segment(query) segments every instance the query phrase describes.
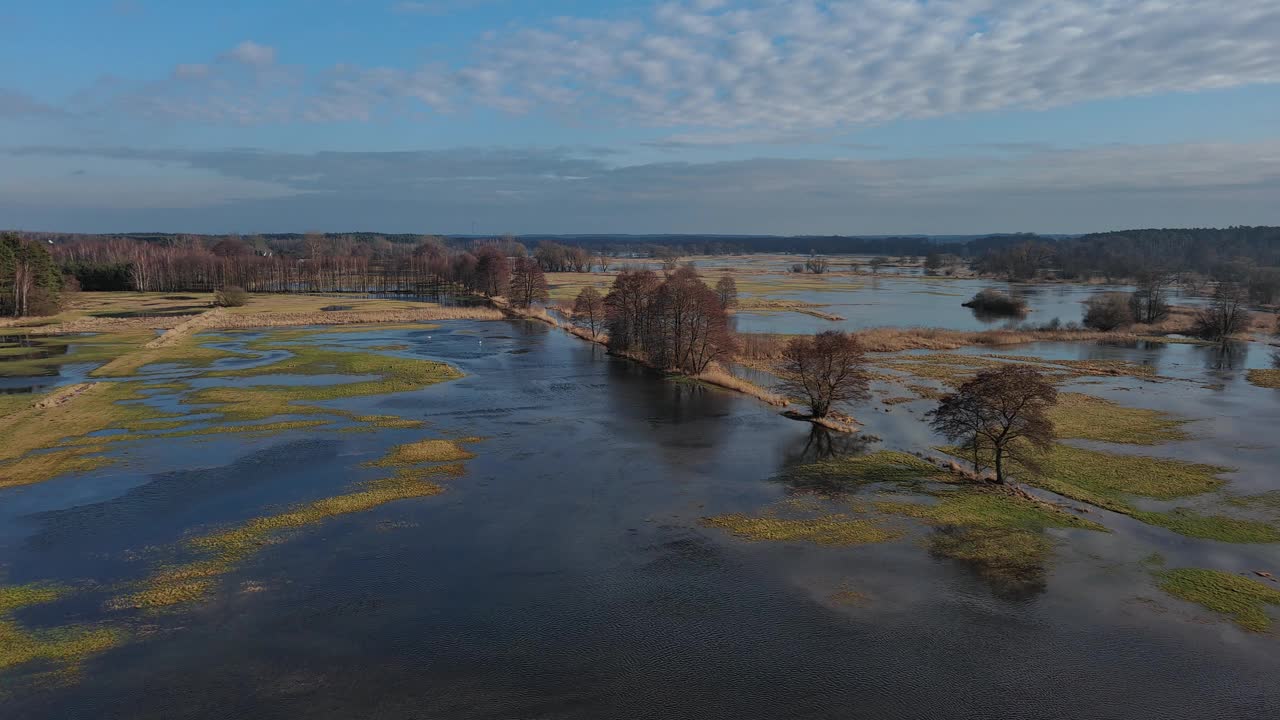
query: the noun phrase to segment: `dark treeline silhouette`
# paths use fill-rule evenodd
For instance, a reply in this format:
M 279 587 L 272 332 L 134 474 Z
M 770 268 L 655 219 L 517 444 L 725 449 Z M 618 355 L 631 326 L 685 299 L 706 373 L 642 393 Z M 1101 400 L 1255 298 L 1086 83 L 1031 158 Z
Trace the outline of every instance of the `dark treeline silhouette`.
M 74 277 L 82 290 L 207 291 L 235 285 L 251 292 L 339 292 L 410 293 L 431 292 L 449 284 L 489 296 L 505 294 L 510 274 L 509 257 L 523 255 L 523 245 L 498 240 L 474 241 L 465 246 L 452 245 L 436 237 L 417 237 L 414 242 L 389 242 L 385 238 L 366 240 L 309 233 L 294 240 L 268 242 L 262 238 L 180 236 L 145 240 L 117 237 L 79 237 L 52 244 L 53 256 L 66 276 Z
M 985 273 L 1017 280 L 1028 280 L 1049 273 L 1064 279 L 1092 279 L 1122 280 L 1140 278 L 1154 270 L 1181 276 L 1196 275 L 1212 280 L 1236 282 L 1247 286 L 1252 301 L 1265 304 L 1280 299 L 1280 227 L 1241 227 L 1220 229 L 1146 229 L 1096 233 L 1073 238 L 1054 239 L 1037 236 L 1022 236 L 973 242 L 968 245 L 976 269 Z
M 1210 280 L 1238 282 L 1245 288 L 1252 303 L 1280 302 L 1280 227 L 1232 227 L 1223 229 L 1137 229 L 1068 237 L 1025 233 L 981 236 L 909 236 L 533 235 L 492 238 L 364 233 L 299 233 L 244 236 L 147 233 L 88 235 L 57 233 L 25 233 L 26 238 L 48 242 L 65 274 L 74 275 L 85 289 L 207 289 L 234 282 L 252 291 L 329 290 L 411 291 L 425 282 L 468 282 L 468 255 L 487 245 L 495 246 L 508 258 L 531 256 L 544 272 L 581 272 L 616 267 L 615 258 L 653 258 L 671 272 L 681 256 L 768 252 L 803 254 L 826 270 L 824 255 L 845 254 L 926 258 L 935 267 L 947 256 L 971 263 L 981 274 L 1016 280 L 1041 278 L 1129 280 L 1155 268 L 1186 283 Z M 449 258 L 449 268 L 440 265 L 440 256 Z

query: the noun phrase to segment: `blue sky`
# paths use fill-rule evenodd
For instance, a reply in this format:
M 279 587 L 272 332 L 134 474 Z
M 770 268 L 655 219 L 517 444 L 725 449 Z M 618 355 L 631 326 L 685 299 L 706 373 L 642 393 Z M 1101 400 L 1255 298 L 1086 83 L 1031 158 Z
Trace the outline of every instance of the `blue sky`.
M 1013 231 L 1078 232 L 1125 227 L 1280 223 L 1280 2 L 1235 0 L 1228 6 L 1185 0 L 685 0 L 659 3 L 498 0 L 203 2 L 9 0 L 0 6 L 0 23 L 9 30 L 0 61 L 0 226 L 32 230 L 242 232 L 367 229 L 389 232 L 487 232 L 956 233 Z

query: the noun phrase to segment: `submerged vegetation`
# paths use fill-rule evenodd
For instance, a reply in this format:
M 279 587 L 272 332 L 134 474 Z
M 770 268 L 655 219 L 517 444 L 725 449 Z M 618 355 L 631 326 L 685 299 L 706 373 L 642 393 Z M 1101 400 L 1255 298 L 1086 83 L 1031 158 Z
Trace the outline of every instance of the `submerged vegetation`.
M 392 477 L 369 482 L 356 492 L 334 496 L 296 507 L 283 513 L 258 517 L 241 525 L 187 542 L 187 550 L 204 557 L 196 560 L 162 569 L 143 582 L 141 588 L 114 601 L 115 608 L 155 609 L 199 601 L 212 590 L 216 579 L 230 572 L 239 564 L 285 532 L 317 524 L 333 518 L 367 511 L 394 501 L 432 496 L 444 492 L 444 487 L 427 479 L 431 475 L 457 474 L 457 467 L 447 466 L 425 471 L 401 472 Z
M 112 628 L 94 628 L 75 626 L 66 626 L 48 630 L 36 630 L 25 627 L 15 619 L 14 613 L 28 607 L 49 603 L 59 599 L 67 593 L 67 589 L 55 586 L 38 584 L 18 586 L 0 586 L 0 672 L 5 672 L 28 664 L 39 663 L 58 671 L 73 671 L 88 658 L 123 643 L 125 633 Z
M 1044 533 L 1051 528 L 1105 531 L 1105 527 L 1058 507 L 1002 487 L 974 482 L 972 478 L 911 455 L 891 450 L 809 463 L 788 470 L 780 479 L 797 490 L 829 493 L 827 502 L 844 503 L 844 492 L 856 492 L 873 485 L 892 493 L 907 491 L 922 497 L 922 501 L 880 500 L 851 506 L 857 515 L 824 513 L 822 503 L 806 509 L 815 514 L 809 517 L 752 516 L 739 513 L 702 519 L 702 525 L 727 530 L 738 536 L 757 541 L 806 541 L 818 544 L 843 545 L 890 541 L 904 533 L 885 522 L 887 515 L 912 519 L 932 529 L 927 540 L 932 554 L 966 563 L 1001 593 L 1017 593 L 1042 586 L 1053 543 Z
M 1171 595 L 1232 617 L 1233 621 L 1242 628 L 1255 632 L 1267 632 L 1271 626 L 1271 621 L 1266 612 L 1266 605 L 1280 607 L 1280 589 L 1272 588 L 1244 577 L 1222 571 L 1197 568 L 1181 568 L 1158 573 L 1160 588 Z
M 742 514 L 731 514 L 705 518 L 701 521 L 704 526 L 727 530 L 739 537 L 754 541 L 800 541 L 823 545 L 839 545 L 843 546 L 885 542 L 900 537 L 902 533 L 873 520 L 852 517 L 845 515 L 826 515 L 810 518 L 794 519 L 771 517 L 755 517 Z

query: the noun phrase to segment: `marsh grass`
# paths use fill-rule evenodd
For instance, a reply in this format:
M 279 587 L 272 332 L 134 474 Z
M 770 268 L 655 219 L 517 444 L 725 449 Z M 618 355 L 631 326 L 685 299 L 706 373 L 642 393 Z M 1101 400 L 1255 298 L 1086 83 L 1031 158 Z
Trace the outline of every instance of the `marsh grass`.
M 396 446 L 381 459 L 364 463 L 369 467 L 402 467 L 431 462 L 455 462 L 467 460 L 476 457 L 473 453 L 461 447 L 460 443 L 471 443 L 478 442 L 480 438 L 463 438 L 458 440 L 436 439 L 428 439 Z
M 1042 588 L 1054 544 L 1044 533 L 1047 528 L 1069 528 L 1106 532 L 1105 527 L 1048 504 L 994 487 L 972 484 L 957 487 L 944 494 L 934 503 L 877 502 L 873 505 L 878 511 L 913 518 L 934 528 L 927 541 L 932 555 L 965 563 L 1001 594 L 1018 594 Z
M 225 349 L 210 347 L 200 344 L 193 337 L 187 337 L 174 343 L 160 347 L 139 349 L 119 357 L 91 372 L 90 376 L 112 378 L 133 376 L 141 369 L 154 364 L 173 364 L 189 368 L 210 366 L 217 361 L 230 358 L 247 358 L 255 356 L 239 352 Z
M 73 626 L 44 630 L 34 630 L 23 627 L 12 615 L 16 611 L 31 606 L 53 602 L 66 594 L 66 588 L 40 584 L 19 586 L 0 586 L 0 674 L 32 663 L 40 663 L 62 670 L 74 670 L 88 658 L 121 644 L 124 640 L 124 633 L 116 629 Z
M 280 344 L 270 334 L 247 345 L 256 350 L 288 350 L 290 356 L 272 365 L 204 373 L 206 377 L 259 377 L 277 374 L 310 375 L 335 374 L 376 378 L 326 385 L 213 387 L 186 394 L 180 402 L 189 406 L 204 406 L 219 422 L 205 427 L 183 429 L 189 415 L 167 414 L 141 401 L 157 391 L 187 389 L 184 383 L 104 382 L 75 386 L 76 393 L 50 398 L 49 407 L 33 407 L 33 395 L 5 405 L 0 416 L 0 431 L 6 440 L 0 445 L 0 487 L 40 482 L 62 474 L 92 470 L 112 461 L 96 454 L 109 445 L 129 441 L 168 439 L 232 433 L 270 433 L 318 427 L 330 421 L 317 419 L 293 419 L 270 423 L 253 423 L 278 416 L 330 415 L 381 428 L 421 428 L 422 422 L 389 416 L 358 416 L 347 411 L 308 403 L 421 389 L 435 383 L 461 377 L 461 373 L 446 364 L 356 351 L 345 351 L 305 344 Z M 139 350 L 114 367 L 108 366 L 103 375 L 125 374 L 152 362 L 179 362 L 196 358 L 210 360 L 226 356 L 222 350 L 207 356 L 189 336 L 160 347 Z M 124 430 L 121 434 L 95 435 L 104 430 Z
M 790 519 L 771 517 L 755 517 L 738 513 L 704 518 L 700 522 L 703 526 L 726 530 L 738 537 L 753 541 L 798 542 L 809 542 L 820 545 L 843 546 L 885 542 L 901 537 L 903 533 L 878 521 L 841 515 L 826 515 L 812 518 Z
M 1280 369 L 1254 369 L 1248 371 L 1247 378 L 1250 383 L 1258 387 L 1274 389 L 1280 389 Z
M 779 479 L 795 487 L 806 489 L 837 490 L 853 488 L 876 483 L 914 484 L 926 481 L 947 481 L 951 478 L 945 470 L 923 459 L 907 453 L 896 451 L 883 450 L 863 455 L 850 455 L 796 466 L 785 471 Z
M 1162 500 L 1171 500 L 1200 494 L 1215 490 L 1225 483 L 1218 475 L 1229 472 L 1231 468 L 1139 455 L 1128 455 L 1090 450 L 1059 444 L 1043 457 L 1043 472 L 1028 478 L 1033 484 L 1042 480 L 1050 480 L 1080 488 L 1096 496 L 1116 499 L 1130 495 Z
M 1218 476 L 1231 469 L 1169 459 L 1114 454 L 1058 445 L 1043 458 L 1040 473 L 1019 473 L 1022 480 L 1036 487 L 1190 537 L 1234 543 L 1263 543 L 1280 542 L 1280 528 L 1267 523 L 1221 515 L 1204 515 L 1187 508 L 1178 508 L 1168 511 L 1141 510 L 1133 505 L 1128 497 L 1142 497 L 1160 500 L 1174 500 L 1218 490 L 1225 482 Z
M 100 333 L 87 335 L 43 337 L 38 340 L 41 349 L 52 352 L 48 357 L 18 359 L 0 362 L 0 377 L 19 377 L 56 375 L 61 366 L 71 364 L 101 364 L 113 362 L 137 350 L 151 335 L 145 331 L 135 331 Z
M 934 503 L 877 502 L 873 505 L 878 511 L 914 518 L 932 525 L 1029 531 L 1038 533 L 1050 527 L 1084 529 L 1105 532 L 1106 528 L 1098 523 L 1079 517 L 1054 506 L 992 488 L 975 486 L 955 489 L 944 494 Z
M 773 406 L 784 406 L 788 404 L 786 398 L 781 395 L 774 393 L 747 380 L 737 376 L 717 365 L 711 365 L 703 372 L 693 377 L 695 380 L 716 386 L 736 391 L 756 398 Z
M 1223 614 L 1229 615 L 1236 624 L 1247 630 L 1255 632 L 1267 632 L 1271 627 L 1271 619 L 1266 612 L 1266 606 L 1280 606 L 1280 589 L 1270 587 L 1244 577 L 1221 571 L 1197 568 L 1181 568 L 1157 573 L 1160 588 L 1171 595 Z
M 101 443 L 102 438 L 86 438 L 94 444 L 82 447 L 33 452 L 12 460 L 0 463 L 0 488 L 32 484 L 67 474 L 87 472 L 113 464 L 116 460 L 98 454 L 106 451 L 107 447 Z
M 157 610 L 201 601 L 216 587 L 216 580 L 230 572 L 250 556 L 274 542 L 279 542 L 285 533 L 317 525 L 332 519 L 368 511 L 395 501 L 433 496 L 444 492 L 444 487 L 426 478 L 460 473 L 460 466 L 444 466 L 398 472 L 394 476 L 365 483 L 355 492 L 326 498 L 302 505 L 282 513 L 258 517 L 238 526 L 191 540 L 187 544 L 188 550 L 205 557 L 186 563 L 159 569 L 134 592 L 114 600 L 111 606 L 121 609 Z
M 1154 445 L 1164 442 L 1187 439 L 1188 435 L 1183 426 L 1189 421 L 1151 410 L 1126 407 L 1107 400 L 1079 393 L 1060 393 L 1056 404 L 1049 413 L 1059 437 L 1084 439 L 1125 444 Z
M 58 447 L 65 440 L 82 437 L 109 428 L 127 428 L 133 424 L 173 417 L 136 401 L 143 399 L 140 384 L 133 382 L 95 383 L 65 402 L 42 408 L 28 406 L 0 418 L 0 433 L 4 438 L 0 448 L 0 486 L 35 483 L 51 478 L 63 471 L 90 469 L 89 463 L 102 463 L 84 457 L 91 449 L 66 450 L 44 458 L 37 451 Z M 87 444 L 97 445 L 91 438 Z

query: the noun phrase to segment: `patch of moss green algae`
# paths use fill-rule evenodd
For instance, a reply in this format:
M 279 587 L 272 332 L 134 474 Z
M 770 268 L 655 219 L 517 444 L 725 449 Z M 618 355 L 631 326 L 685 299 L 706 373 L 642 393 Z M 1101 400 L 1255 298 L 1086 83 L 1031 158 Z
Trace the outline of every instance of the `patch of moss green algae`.
M 1265 609 L 1267 605 L 1280 607 L 1280 590 L 1241 576 L 1221 571 L 1197 568 L 1182 568 L 1158 573 L 1160 588 L 1175 597 L 1198 604 L 1208 609 L 1231 616 L 1234 622 L 1242 628 L 1255 632 L 1267 632 L 1272 625 Z
M 1084 439 L 1125 444 L 1153 445 L 1169 441 L 1186 439 L 1188 435 L 1182 427 L 1187 421 L 1157 411 L 1126 407 L 1107 400 L 1080 393 L 1059 393 L 1057 405 L 1051 409 L 1050 416 L 1059 437 Z
M 771 517 L 755 517 L 738 513 L 705 518 L 700 521 L 702 525 L 726 530 L 739 537 L 754 541 L 775 541 L 779 542 L 796 541 L 832 546 L 845 546 L 884 542 L 898 538 L 903 534 L 900 530 L 888 527 L 877 521 L 843 515 L 826 515 L 812 518 L 794 519 Z
M 52 602 L 65 595 L 65 588 L 47 585 L 25 585 L 21 586 L 0 586 L 0 674 L 36 662 L 62 671 L 73 670 L 90 657 L 110 649 L 124 642 L 124 633 L 116 629 L 73 626 L 44 630 L 34 630 L 23 627 L 12 615 L 16 611 L 31 606 Z

